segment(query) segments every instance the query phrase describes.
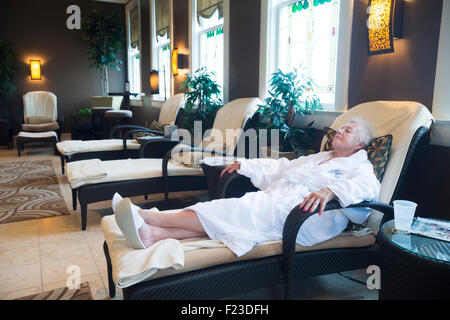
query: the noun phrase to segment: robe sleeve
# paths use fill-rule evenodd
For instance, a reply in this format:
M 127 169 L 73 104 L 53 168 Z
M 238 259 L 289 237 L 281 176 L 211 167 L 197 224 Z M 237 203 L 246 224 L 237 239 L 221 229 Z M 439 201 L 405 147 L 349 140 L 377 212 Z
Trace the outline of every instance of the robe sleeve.
M 378 200 L 381 186 L 374 173 L 372 165 L 368 162 L 362 164 L 355 169 L 345 171 L 343 177 L 328 187 L 335 194 L 343 208 L 353 204 L 359 203 L 363 201 L 374 201 Z
M 277 160 L 268 158 L 246 159 L 238 159 L 240 166 L 238 173 L 245 176 L 249 178 L 254 186 L 259 189 L 263 190 L 276 180 L 280 179 L 282 174 L 287 170 L 293 166 L 298 166 L 305 162 L 307 157 L 301 157 L 291 161 L 285 158 L 281 158 Z

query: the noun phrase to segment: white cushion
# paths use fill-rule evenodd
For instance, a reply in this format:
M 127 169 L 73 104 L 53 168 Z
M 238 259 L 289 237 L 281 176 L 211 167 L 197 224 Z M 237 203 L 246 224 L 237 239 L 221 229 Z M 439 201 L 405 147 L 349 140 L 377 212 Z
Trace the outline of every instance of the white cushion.
M 52 131 L 46 132 L 26 132 L 22 131 L 18 133 L 18 137 L 35 138 L 48 138 L 55 137 L 56 139 L 58 138 L 56 132 Z
M 53 93 L 45 91 L 32 91 L 34 92 L 29 92 L 23 95 L 24 115 L 24 119 L 27 119 L 35 117 L 47 117 L 53 122 L 57 120 L 57 97 Z
M 185 102 L 183 93 L 175 95 L 174 96 L 170 98 L 165 102 L 163 104 L 160 111 L 158 122 L 159 123 L 163 125 L 174 125 L 176 120 L 176 118 L 180 108 L 184 108 Z
M 104 140 L 89 140 L 85 141 L 77 140 L 68 140 L 61 142 L 56 145 L 58 150 L 62 155 L 68 156 L 78 153 L 80 153 L 110 151 L 123 150 L 123 140 L 119 139 L 106 139 Z M 135 140 L 127 140 L 127 148 L 130 149 L 136 150 L 140 148 L 140 144 Z
M 83 161 L 70 162 L 66 164 L 67 178 L 72 189 L 74 189 L 84 185 L 91 184 L 140 179 L 144 179 L 162 177 L 162 159 L 151 159 L 146 158 L 142 159 L 131 159 L 121 160 L 101 161 L 98 165 L 98 173 L 106 172 L 106 175 L 100 178 L 93 179 L 87 175 L 85 180 L 78 178 L 75 181 L 70 174 L 70 171 L 79 171 L 76 167 L 83 166 Z M 203 175 L 202 169 L 196 168 L 187 168 L 170 161 L 168 164 L 168 176 L 192 176 Z

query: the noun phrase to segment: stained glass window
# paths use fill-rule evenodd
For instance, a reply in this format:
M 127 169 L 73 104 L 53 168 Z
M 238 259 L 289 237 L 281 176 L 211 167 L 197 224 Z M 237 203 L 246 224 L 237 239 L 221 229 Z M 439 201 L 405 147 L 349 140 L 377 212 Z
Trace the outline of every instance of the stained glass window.
M 294 68 L 302 68 L 307 76 L 311 77 L 315 84 L 314 93 L 320 98 L 322 103 L 333 103 L 335 93 L 337 46 L 337 40 L 339 9 L 339 0 L 304 0 L 295 3 L 289 2 L 284 2 L 279 8 L 278 61 L 278 68 L 284 71 Z

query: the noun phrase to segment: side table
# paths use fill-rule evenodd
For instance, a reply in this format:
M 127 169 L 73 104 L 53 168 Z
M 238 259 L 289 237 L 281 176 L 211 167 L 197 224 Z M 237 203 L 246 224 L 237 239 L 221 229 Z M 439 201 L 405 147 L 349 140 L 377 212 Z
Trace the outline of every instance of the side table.
M 450 242 L 417 235 L 401 231 L 393 232 L 394 224 L 394 219 L 383 224 L 380 231 L 379 243 L 381 278 L 381 287 L 379 295 L 380 300 L 413 299 L 450 299 Z

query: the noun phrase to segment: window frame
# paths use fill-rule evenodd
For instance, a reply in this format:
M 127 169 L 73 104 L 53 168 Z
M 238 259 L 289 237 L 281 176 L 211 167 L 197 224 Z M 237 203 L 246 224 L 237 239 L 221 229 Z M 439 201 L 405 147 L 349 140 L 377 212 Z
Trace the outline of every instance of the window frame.
M 337 37 L 336 72 L 334 102 L 329 104 L 322 104 L 324 111 L 337 112 L 345 112 L 348 108 L 348 92 L 350 68 L 351 39 L 352 33 L 353 11 L 354 4 L 353 1 L 339 0 L 339 11 Z M 295 0 L 262 0 L 261 11 L 260 68 L 259 91 L 260 97 L 267 96 L 268 85 L 271 74 L 276 71 L 278 58 L 278 35 L 280 23 L 279 20 L 279 8 L 299 2 Z
M 191 53 L 189 57 L 189 68 L 192 74 L 199 69 L 200 65 L 199 61 L 200 59 L 200 37 L 196 25 L 197 13 L 196 0 L 189 0 L 189 22 L 190 26 L 189 39 L 189 45 L 191 49 Z M 223 98 L 224 104 L 228 102 L 229 82 L 229 52 L 230 8 L 230 0 L 223 0 L 223 10 L 224 20 L 223 24 L 224 46 L 224 51 L 223 55 L 224 59 L 223 78 Z M 209 28 L 207 29 L 202 32 L 207 32 Z M 217 28 L 215 27 L 210 30 Z
M 450 58 L 450 41 L 448 29 L 450 25 L 450 5 L 449 1 L 444 1 L 443 3 L 441 23 L 437 59 L 432 109 L 433 116 L 439 121 L 439 124 L 443 124 L 450 125 L 450 93 L 447 85 L 450 80 L 450 63 L 448 59 Z
M 170 52 L 169 53 L 169 62 L 168 67 L 165 72 L 167 73 L 169 81 L 166 83 L 167 87 L 166 90 L 167 94 L 165 97 L 163 92 L 156 95 L 152 95 L 152 101 L 158 101 L 163 102 L 170 98 L 174 93 L 174 85 L 172 72 L 171 67 L 171 56 L 173 48 L 173 4 L 172 0 L 166 0 L 170 2 L 170 22 L 168 34 L 169 39 L 168 43 L 157 45 L 156 22 L 155 10 L 156 0 L 149 0 L 150 2 L 151 29 L 151 62 L 152 70 L 157 70 L 159 73 L 159 78 L 160 84 L 164 81 L 163 74 L 162 70 L 159 70 L 159 54 L 158 49 L 168 44 Z
M 132 9 L 136 6 L 138 6 L 139 16 L 139 28 L 141 25 L 140 21 L 141 17 L 141 10 L 140 1 L 134 0 L 128 3 L 125 8 L 126 24 L 126 36 L 127 46 L 126 50 L 127 58 L 127 78 L 130 83 L 130 90 L 132 93 L 131 86 L 131 80 L 133 77 L 130 72 L 132 72 L 133 69 L 131 64 L 132 58 L 130 55 L 131 44 L 130 25 L 130 13 Z M 139 91 L 135 93 L 139 93 L 138 97 L 130 96 L 130 100 L 142 100 L 140 93 L 142 92 L 142 71 L 141 67 L 142 67 L 141 61 L 142 57 L 141 52 L 142 54 L 142 50 L 140 47 L 139 52 L 139 82 L 138 80 L 139 87 Z M 140 38 L 139 43 L 142 47 L 142 33 L 140 28 Z

